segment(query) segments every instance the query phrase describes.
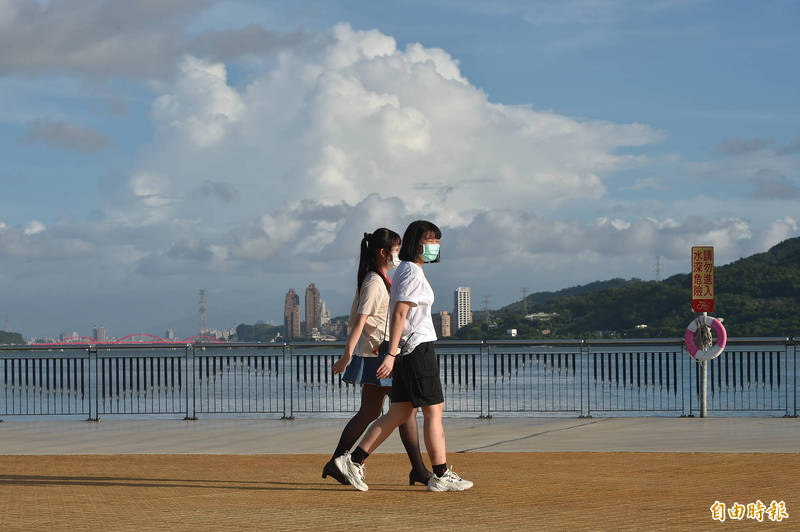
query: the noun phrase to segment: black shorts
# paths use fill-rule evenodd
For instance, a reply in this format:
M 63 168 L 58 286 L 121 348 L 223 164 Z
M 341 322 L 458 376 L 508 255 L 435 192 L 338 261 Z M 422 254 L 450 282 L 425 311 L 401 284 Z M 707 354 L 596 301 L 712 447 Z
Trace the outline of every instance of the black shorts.
M 411 402 L 414 407 L 436 405 L 444 402 L 439 370 L 438 358 L 434 352 L 433 342 L 424 342 L 415 347 L 413 351 L 407 355 L 397 357 L 393 368 L 393 380 L 390 398 L 392 402 Z

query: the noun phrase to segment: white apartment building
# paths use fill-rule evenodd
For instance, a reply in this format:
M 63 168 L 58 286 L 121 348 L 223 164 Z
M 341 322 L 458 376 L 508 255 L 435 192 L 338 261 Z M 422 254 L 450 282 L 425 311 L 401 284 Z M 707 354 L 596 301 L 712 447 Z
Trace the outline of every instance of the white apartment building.
M 455 300 L 454 309 L 456 330 L 457 330 L 468 324 L 472 323 L 471 299 L 469 287 L 458 287 L 455 292 Z

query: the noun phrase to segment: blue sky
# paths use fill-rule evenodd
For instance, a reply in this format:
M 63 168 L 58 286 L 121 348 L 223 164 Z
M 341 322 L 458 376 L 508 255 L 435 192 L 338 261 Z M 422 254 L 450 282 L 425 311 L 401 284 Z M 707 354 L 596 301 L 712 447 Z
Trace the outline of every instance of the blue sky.
M 800 235 L 800 82 L 797 70 L 799 3 L 791 1 L 758 2 L 658 0 L 306 2 L 47 2 L 0 0 L 0 262 L 0 315 L 9 314 L 9 328 L 29 335 L 88 334 L 93 324 L 104 324 L 112 335 L 173 329 L 188 337 L 197 326 L 197 289 L 208 290 L 210 326 L 221 328 L 258 320 L 280 322 L 284 292 L 316 282 L 334 315 L 346 312 L 351 296 L 359 234 L 385 224 L 399 232 L 414 218 L 430 218 L 444 227 L 443 262 L 428 269 L 441 310 L 451 309 L 455 286 L 471 285 L 475 301 L 489 295 L 494 308 L 520 298 L 520 289 L 551 290 L 611 277 L 653 278 L 656 256 L 663 257 L 664 275 L 687 271 L 690 245 L 716 245 L 718 264 L 767 249 L 783 239 Z

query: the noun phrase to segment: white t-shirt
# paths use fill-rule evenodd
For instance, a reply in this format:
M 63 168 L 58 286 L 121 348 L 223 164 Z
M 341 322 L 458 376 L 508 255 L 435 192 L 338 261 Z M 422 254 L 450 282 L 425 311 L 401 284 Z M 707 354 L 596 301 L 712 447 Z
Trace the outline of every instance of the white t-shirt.
M 408 302 L 412 305 L 407 314 L 402 337 L 401 346 L 406 343 L 402 350 L 403 355 L 409 353 L 418 345 L 424 342 L 436 341 L 437 337 L 434 329 L 431 310 L 434 299 L 434 293 L 424 274 L 423 269 L 414 262 L 402 261 L 393 276 L 390 301 L 391 312 L 393 313 L 397 302 Z

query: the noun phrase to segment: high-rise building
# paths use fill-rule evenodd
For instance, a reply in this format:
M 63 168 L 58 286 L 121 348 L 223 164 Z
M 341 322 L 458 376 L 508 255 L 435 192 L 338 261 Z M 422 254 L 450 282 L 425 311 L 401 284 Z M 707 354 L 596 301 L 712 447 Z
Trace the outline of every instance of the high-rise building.
M 441 338 L 447 337 L 451 336 L 451 315 L 446 311 L 442 311 L 437 313 L 432 316 L 435 329 L 437 336 Z
M 285 334 L 287 341 L 301 336 L 300 321 L 300 302 L 299 297 L 293 289 L 290 289 L 287 293 L 285 298 L 284 317 Z
M 330 322 L 330 314 L 326 307 L 324 300 L 321 300 L 321 309 L 320 326 L 324 326 Z
M 455 300 L 454 309 L 456 330 L 458 330 L 466 325 L 472 323 L 471 300 L 469 287 L 458 287 L 455 292 Z
M 93 328 L 93 338 L 98 342 L 107 342 L 108 339 L 107 334 L 107 329 L 103 326 L 99 326 L 95 325 Z
M 320 293 L 317 287 L 312 283 L 310 283 L 305 292 L 305 318 L 306 328 L 305 332 L 306 336 L 311 336 L 313 329 L 319 330 L 321 326 L 321 302 Z
M 175 333 L 173 329 L 167 329 L 165 333 L 165 339 L 171 341 L 176 339 Z

